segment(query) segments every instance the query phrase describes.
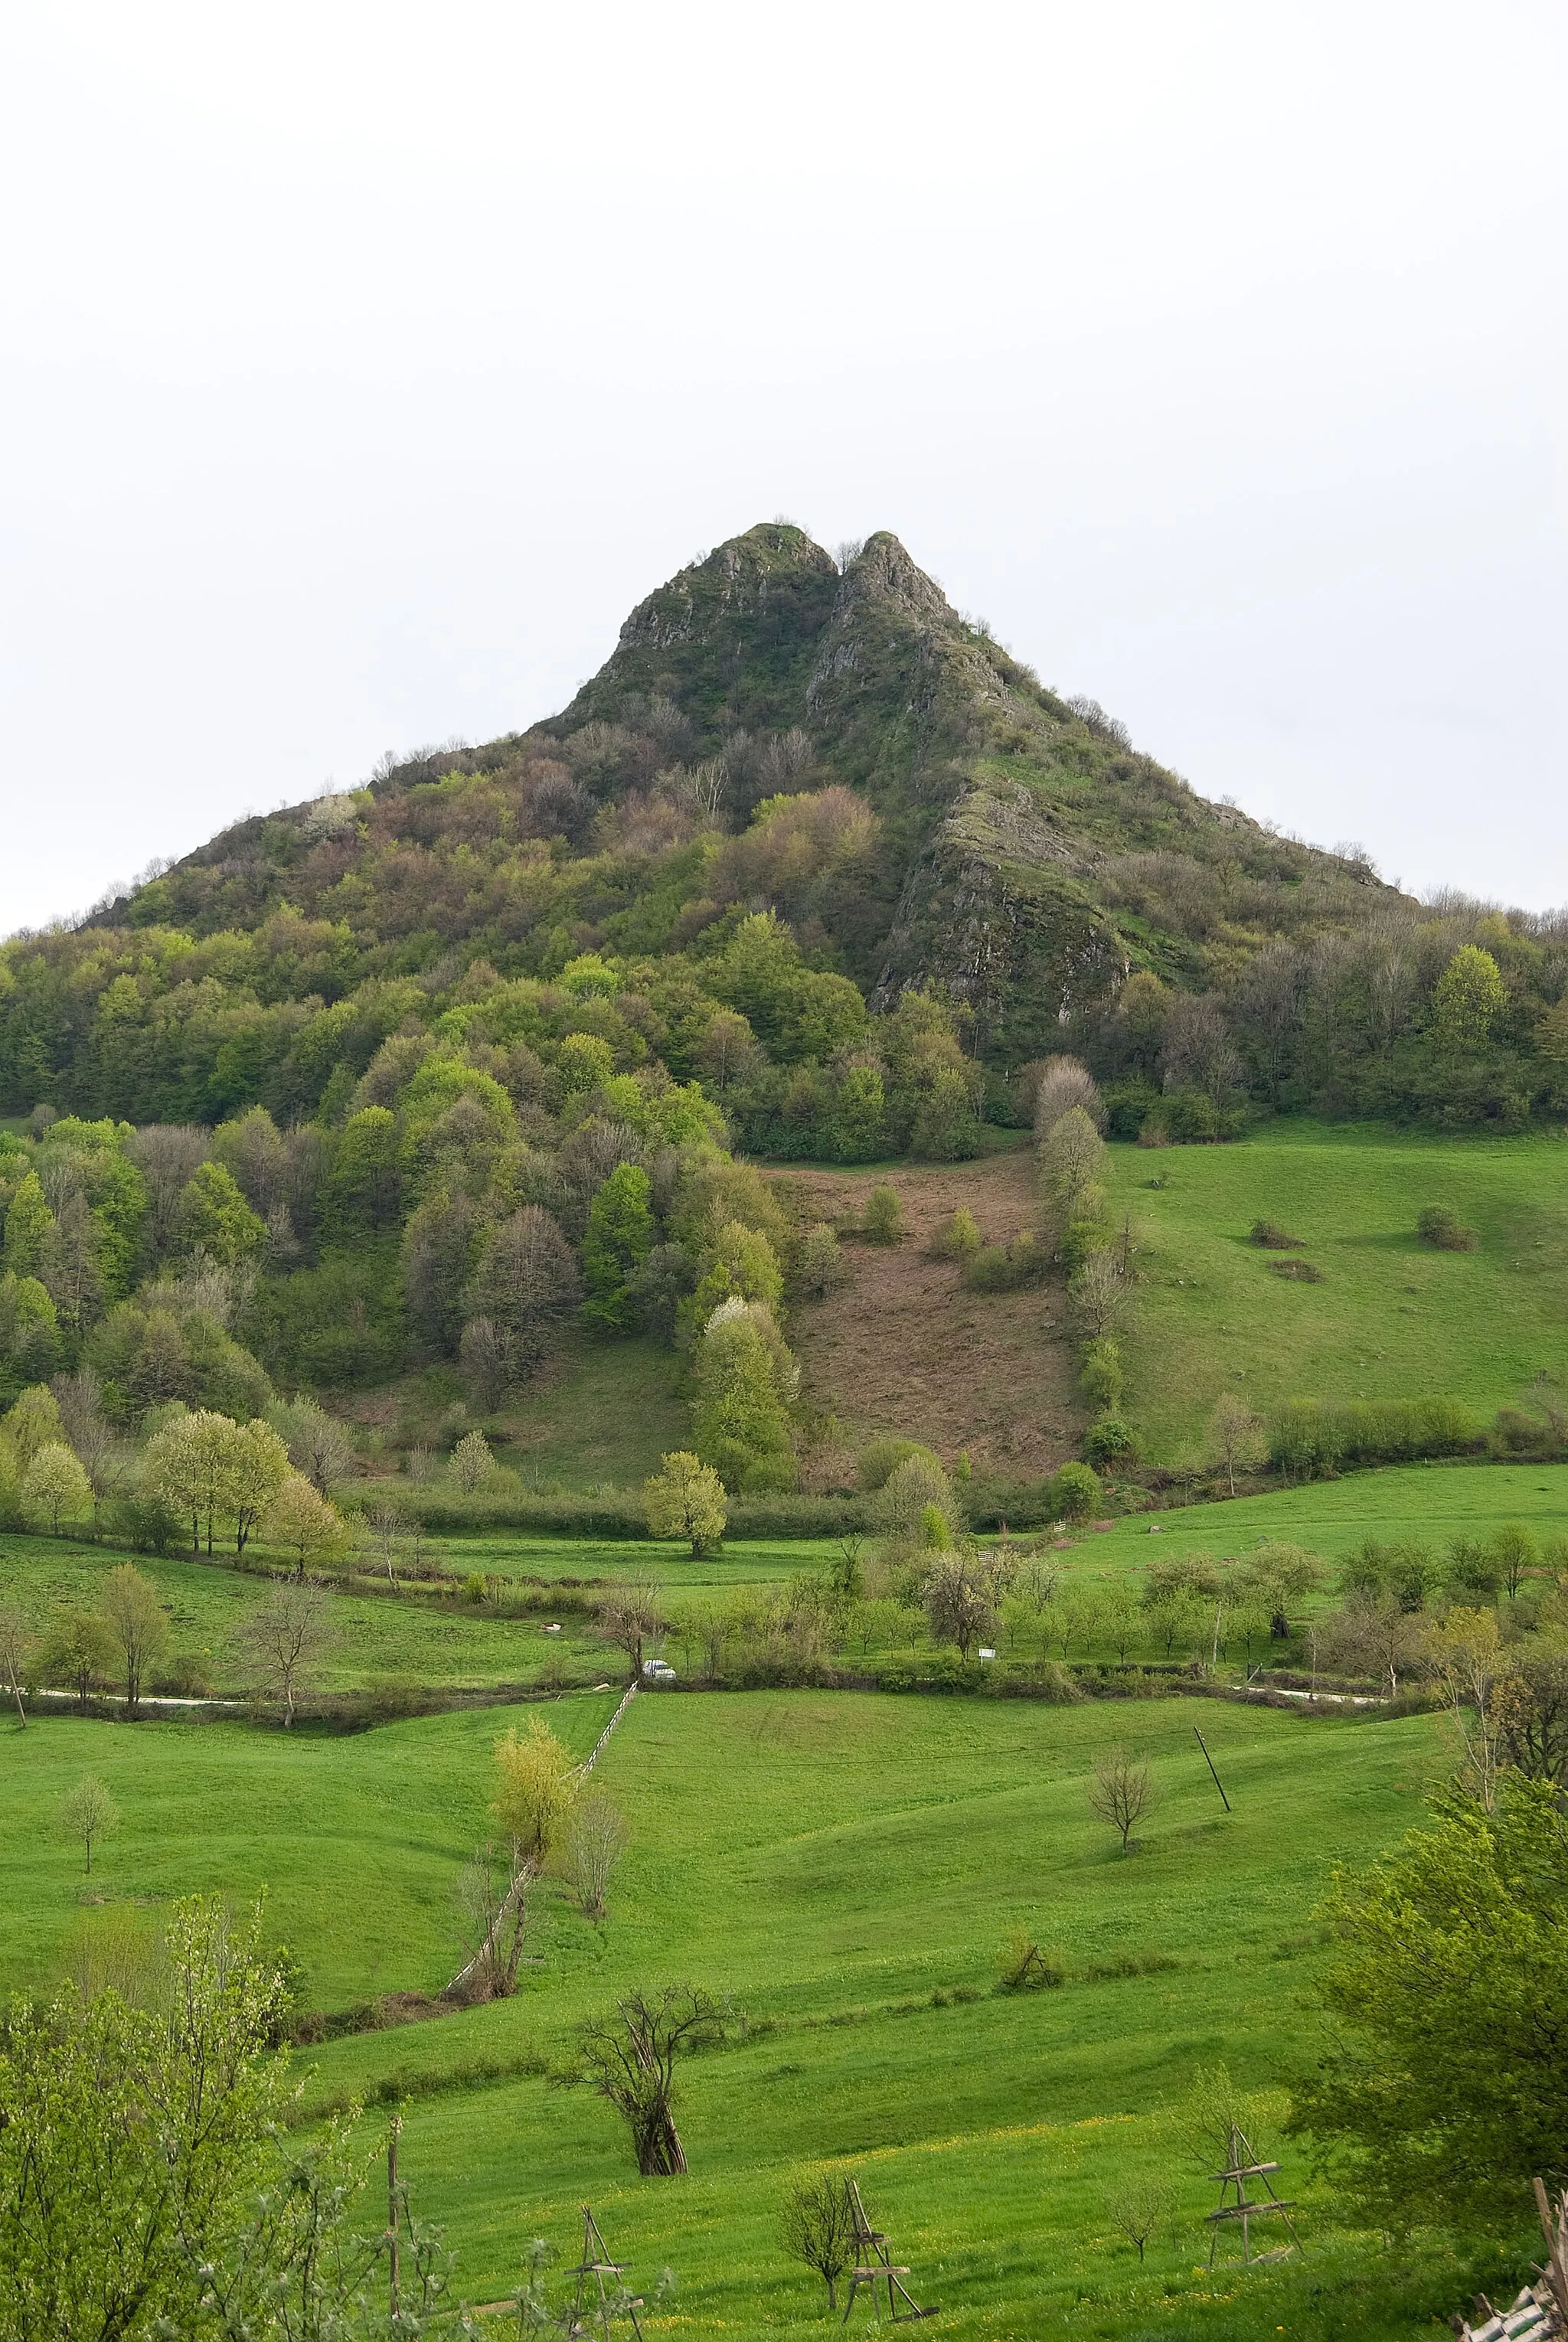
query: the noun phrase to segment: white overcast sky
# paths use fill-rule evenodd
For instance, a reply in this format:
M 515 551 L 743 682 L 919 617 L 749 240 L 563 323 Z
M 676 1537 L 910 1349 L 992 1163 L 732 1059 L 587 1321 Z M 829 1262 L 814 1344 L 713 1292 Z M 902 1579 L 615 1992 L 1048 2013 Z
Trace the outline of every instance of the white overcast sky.
M 830 545 L 883 526 L 1058 688 L 1093 693 L 1196 786 L 1326 844 L 1356 839 L 1409 887 L 1453 884 L 1539 909 L 1568 899 L 1563 474 L 1564 13 L 1558 0 L 796 0 L 787 8 L 716 0 L 35 0 L 0 28 L 1 786 L 0 932 L 77 909 L 156 855 L 185 852 L 236 815 L 362 779 L 385 748 L 494 734 L 554 710 L 603 660 L 632 604 L 695 554 L 758 520 L 786 515 Z

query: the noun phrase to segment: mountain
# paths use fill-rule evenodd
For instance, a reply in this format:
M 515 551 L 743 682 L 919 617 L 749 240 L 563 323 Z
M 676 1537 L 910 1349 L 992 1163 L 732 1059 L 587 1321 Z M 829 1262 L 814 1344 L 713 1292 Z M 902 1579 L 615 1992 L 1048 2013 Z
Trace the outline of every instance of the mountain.
M 1363 859 L 1316 850 L 1199 796 L 1089 700 L 1064 700 L 951 605 L 893 535 L 880 532 L 841 565 L 796 527 L 757 525 L 661 586 L 631 614 L 606 664 L 560 715 L 480 746 L 457 745 L 385 763 L 365 788 L 240 822 L 70 932 L 15 941 L 0 959 L 0 1101 L 143 1119 L 215 1120 L 256 1100 L 285 1118 L 340 1110 L 378 1047 L 403 1026 L 432 1026 L 496 982 L 545 981 L 594 958 L 641 1002 L 641 1044 L 681 1079 L 704 1071 L 754 1149 L 864 1158 L 871 1136 L 844 1136 L 844 1068 L 857 1050 L 881 1056 L 884 1090 L 900 1083 L 898 1005 L 927 999 L 961 1045 L 975 1111 L 1007 1119 L 1007 1076 L 1067 1045 L 1126 1093 L 1116 1126 L 1131 1133 L 1169 1091 L 1190 1098 L 1182 1136 L 1222 1136 L 1241 1098 L 1510 1126 L 1563 1106 L 1563 1057 L 1538 1046 L 1541 1021 L 1563 989 L 1560 944 L 1463 903 L 1433 914 L 1382 884 Z M 1436 988 L 1457 949 L 1483 955 L 1502 993 L 1482 1016 L 1482 1048 L 1442 1056 Z M 737 1063 L 707 1066 L 694 1026 L 718 1006 L 746 1021 Z M 875 1146 L 909 1143 L 908 1113 L 878 1129 Z

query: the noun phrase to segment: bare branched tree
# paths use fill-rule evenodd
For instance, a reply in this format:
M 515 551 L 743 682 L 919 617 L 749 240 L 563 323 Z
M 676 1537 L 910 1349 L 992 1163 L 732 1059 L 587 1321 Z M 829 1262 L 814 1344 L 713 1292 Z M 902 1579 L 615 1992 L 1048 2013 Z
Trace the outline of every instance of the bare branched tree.
M 245 1620 L 238 1639 L 254 1672 L 263 1685 L 284 1703 L 285 1729 L 293 1726 L 296 1697 L 311 1668 L 329 1651 L 335 1639 L 330 1616 L 330 1599 L 319 1585 L 296 1579 L 278 1582 Z
M 1095 1766 L 1088 1793 L 1090 1807 L 1096 1817 L 1119 1831 L 1123 1855 L 1134 1851 L 1133 1830 L 1153 1804 L 1153 1788 L 1147 1765 L 1132 1759 L 1119 1747 L 1109 1752 Z
M 604 1916 L 608 1884 L 626 1848 L 629 1834 L 623 1815 L 605 1793 L 595 1790 L 578 1799 L 568 1822 L 560 1860 L 562 1868 L 584 1916 L 596 1920 Z
M 724 2035 L 727 2011 L 712 1995 L 691 1986 L 670 1986 L 654 1994 L 634 1991 L 618 2001 L 612 2012 L 585 2019 L 577 2029 L 577 2058 L 562 2080 L 591 2088 L 621 2112 L 630 2129 L 639 2173 L 644 2176 L 684 2175 L 688 2167 L 674 2118 L 674 2071 L 679 2058 Z

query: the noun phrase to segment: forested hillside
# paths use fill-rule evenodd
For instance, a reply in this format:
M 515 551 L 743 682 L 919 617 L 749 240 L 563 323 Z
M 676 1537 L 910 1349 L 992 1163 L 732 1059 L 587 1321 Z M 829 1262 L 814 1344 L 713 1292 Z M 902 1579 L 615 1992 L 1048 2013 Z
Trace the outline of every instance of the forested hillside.
M 281 1391 L 373 1386 L 424 1367 L 480 1416 L 529 1376 L 564 1323 L 689 1350 L 694 1443 L 735 1489 L 793 1486 L 804 1434 L 798 1368 L 780 1329 L 786 1298 L 825 1294 L 839 1276 L 835 1236 L 808 1201 L 735 1158 L 958 1162 L 984 1149 L 986 1125 L 1028 1125 L 1042 1058 L 1072 1052 L 1098 1075 L 1111 1137 L 1225 1139 L 1259 1110 L 1300 1106 L 1510 1131 L 1568 1107 L 1568 933 L 1549 922 L 1408 901 L 1353 856 L 1323 854 L 1201 799 L 1091 703 L 1063 701 L 948 603 L 887 535 L 839 562 L 782 523 L 754 529 L 680 575 L 634 612 L 608 664 L 560 716 L 494 743 L 391 762 L 364 788 L 243 823 L 76 927 L 14 939 L 0 955 L 0 1100 L 15 1120 L 0 1148 L 0 1396 L 84 1375 L 76 1449 L 183 1404 L 248 1417 Z
M 904 1151 L 944 1160 L 973 1149 L 976 1117 L 1013 1118 L 1017 1069 L 1066 1046 L 1108 1086 L 1115 1133 L 1163 1117 L 1177 1136 L 1223 1136 L 1248 1101 L 1513 1129 L 1568 1106 L 1568 938 L 1555 925 L 1463 906 L 1432 912 L 1381 885 L 1363 860 L 1315 851 L 1196 796 L 1090 702 L 1064 702 L 948 604 L 890 535 L 877 535 L 844 565 L 784 524 L 754 528 L 672 580 L 633 614 L 608 664 L 562 715 L 525 733 L 390 763 L 364 788 L 241 824 L 76 928 L 15 940 L 0 959 L 0 1106 L 146 1122 L 215 1124 L 250 1106 L 334 1128 L 390 1079 L 385 1045 L 456 1058 L 500 1079 L 524 1117 L 548 1091 L 563 1041 L 602 1040 L 616 1074 L 701 1081 L 749 1150 L 853 1162 Z

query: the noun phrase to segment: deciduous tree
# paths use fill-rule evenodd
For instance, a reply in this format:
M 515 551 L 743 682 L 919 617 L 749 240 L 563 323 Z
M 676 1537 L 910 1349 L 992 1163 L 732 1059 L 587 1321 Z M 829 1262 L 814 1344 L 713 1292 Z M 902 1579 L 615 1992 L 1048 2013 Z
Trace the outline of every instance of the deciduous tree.
M 126 1712 L 133 1716 L 136 1714 L 146 1672 L 167 1646 L 169 1636 L 169 1617 L 151 1582 L 128 1562 L 110 1571 L 103 1582 L 98 1607 L 118 1656 L 125 1687 Z
M 23 1475 L 21 1492 L 23 1506 L 31 1519 L 45 1523 L 53 1534 L 58 1534 L 63 1521 L 78 1519 L 92 1509 L 93 1495 L 90 1480 L 78 1459 L 68 1446 L 56 1443 L 40 1447 Z
M 297 1579 L 275 1585 L 246 1617 L 238 1636 L 241 1647 L 261 1686 L 283 1702 L 285 1728 L 292 1728 L 297 1696 L 307 1681 L 310 1672 L 329 1651 L 334 1641 L 329 1598 L 321 1587 Z
M 639 2173 L 645 2177 L 683 2175 L 688 2167 L 674 2118 L 675 2067 L 682 2057 L 724 2035 L 725 2009 L 710 1993 L 687 1986 L 671 1986 L 657 1993 L 632 1992 L 618 2001 L 612 2012 L 584 2020 L 577 2028 L 575 2065 L 562 2079 L 591 2087 L 622 2114 L 631 2132 Z
M 296 1577 L 303 1580 L 308 1569 L 321 1567 L 341 1557 L 347 1546 L 347 1532 L 339 1514 L 302 1475 L 295 1473 L 285 1477 L 263 1522 L 261 1533 L 266 1541 L 285 1548 L 295 1560 Z
M 825 2284 L 828 2312 L 836 2312 L 836 2282 L 846 2267 L 852 2266 L 855 2249 L 855 2224 L 848 2176 L 832 2167 L 814 2166 L 794 2170 L 787 2180 L 779 2219 L 779 2237 L 785 2253 L 816 2271 Z
M 674 1451 L 663 1456 L 660 1469 L 645 1482 L 644 1492 L 649 1532 L 656 1537 L 680 1537 L 689 1544 L 694 1560 L 723 1537 L 727 1517 L 726 1495 L 719 1475 L 688 1451 Z
M 85 1775 L 62 1800 L 58 1817 L 61 1833 L 82 1846 L 85 1857 L 85 1873 L 90 1876 L 94 1846 L 116 1829 L 120 1819 L 119 1809 L 105 1786 L 95 1775 Z
M 1490 1816 L 1473 1797 L 1449 1792 L 1433 1798 L 1429 1818 L 1372 1870 L 1341 1877 L 1322 1912 L 1336 1941 L 1320 1987 L 1330 2046 L 1294 2093 L 1290 2123 L 1325 2148 L 1363 2216 L 1400 2233 L 1417 2224 L 1518 2220 L 1533 2174 L 1557 2171 L 1568 2123 L 1568 2066 L 1553 2046 L 1568 2037 L 1568 1849 L 1554 1786 L 1504 1772 Z
M 1089 1804 L 1094 1814 L 1120 1833 L 1120 1850 L 1124 1856 L 1134 1850 L 1133 1831 L 1153 1804 L 1153 1787 L 1147 1765 L 1131 1758 L 1122 1748 L 1114 1748 L 1096 1763 L 1089 1788 Z

